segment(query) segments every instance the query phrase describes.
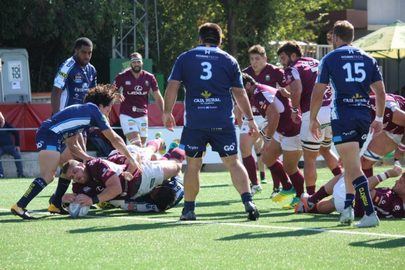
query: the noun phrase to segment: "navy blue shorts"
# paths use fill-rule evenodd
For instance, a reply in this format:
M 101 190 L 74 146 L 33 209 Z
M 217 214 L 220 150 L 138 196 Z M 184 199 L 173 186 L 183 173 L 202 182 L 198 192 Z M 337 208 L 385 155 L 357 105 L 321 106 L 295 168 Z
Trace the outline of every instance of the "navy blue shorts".
M 347 109 L 343 112 L 339 112 L 339 119 L 332 119 L 331 122 L 333 137 L 332 139 L 335 145 L 336 145 L 348 142 L 358 142 L 360 148 L 362 147 L 367 138 L 369 132 L 371 121 L 371 116 L 368 110 L 353 110 Z
M 36 144 L 38 151 L 45 150 L 49 150 L 53 151 L 62 152 L 63 146 L 64 146 L 62 138 L 58 135 L 50 131 L 46 128 L 40 128 L 37 130 L 36 137 Z
M 182 133 L 181 139 L 179 147 L 183 149 L 188 157 L 201 157 L 202 153 L 206 151 L 206 145 L 209 143 L 211 146 L 213 151 L 218 152 L 221 157 L 229 156 L 237 154 L 238 151 L 237 146 L 237 142 L 236 133 L 234 129 L 226 129 L 224 130 L 219 128 L 203 129 L 191 129 L 184 126 Z

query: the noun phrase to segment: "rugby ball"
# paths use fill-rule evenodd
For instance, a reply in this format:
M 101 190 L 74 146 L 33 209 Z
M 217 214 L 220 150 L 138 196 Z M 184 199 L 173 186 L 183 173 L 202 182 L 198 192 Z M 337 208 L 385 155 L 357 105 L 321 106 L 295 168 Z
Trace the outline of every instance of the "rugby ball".
M 86 216 L 88 213 L 90 208 L 89 206 L 85 206 L 78 203 L 70 203 L 69 206 L 69 213 L 72 218 L 76 218 Z

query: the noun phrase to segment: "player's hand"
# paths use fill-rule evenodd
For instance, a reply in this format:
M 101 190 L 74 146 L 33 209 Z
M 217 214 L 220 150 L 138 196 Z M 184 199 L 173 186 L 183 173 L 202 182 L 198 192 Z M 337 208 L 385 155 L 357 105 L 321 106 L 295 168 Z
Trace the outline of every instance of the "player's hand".
M 118 103 L 122 103 L 125 99 L 124 95 L 120 93 L 115 93 L 114 96 L 114 100 Z
M 66 202 L 71 203 L 74 201 L 75 201 L 76 197 L 76 195 L 71 193 L 72 194 L 64 194 L 62 197 L 62 202 Z
M 124 179 L 127 181 L 132 181 L 133 179 L 133 175 L 129 172 L 125 171 L 120 174 L 124 177 Z
M 318 140 L 321 136 L 320 124 L 318 120 L 317 119 L 315 120 L 310 120 L 310 131 L 313 137 Z
M 290 92 L 285 88 L 279 88 L 278 91 L 280 91 L 280 92 L 283 97 L 290 98 L 291 96 Z
M 370 129 L 373 134 L 374 137 L 378 135 L 382 131 L 383 127 L 383 126 L 382 122 L 378 121 L 373 121 L 370 126 Z
M 174 115 L 173 117 L 172 113 L 166 113 L 164 112 L 162 116 L 162 119 L 163 123 L 168 130 L 173 131 L 174 131 L 175 122 Z
M 401 175 L 402 173 L 402 167 L 397 165 L 393 165 L 395 166 L 391 169 L 387 170 L 387 172 L 390 178 L 391 177 L 396 177 Z
M 128 160 L 129 164 L 128 165 L 128 171 L 131 172 L 142 171 L 141 165 L 139 161 L 132 157 L 129 159 Z
M 248 122 L 249 130 L 249 135 L 251 135 L 255 141 L 259 138 L 260 134 L 258 127 L 256 123 L 253 118 L 253 120 L 252 120 Z
M 291 118 L 293 122 L 293 123 L 298 124 L 300 124 L 301 120 L 301 115 L 299 111 L 297 112 L 292 112 L 291 114 Z
M 90 206 L 94 204 L 93 203 L 92 198 L 84 194 L 79 194 L 78 196 L 77 194 L 75 201 L 82 205 L 86 206 Z

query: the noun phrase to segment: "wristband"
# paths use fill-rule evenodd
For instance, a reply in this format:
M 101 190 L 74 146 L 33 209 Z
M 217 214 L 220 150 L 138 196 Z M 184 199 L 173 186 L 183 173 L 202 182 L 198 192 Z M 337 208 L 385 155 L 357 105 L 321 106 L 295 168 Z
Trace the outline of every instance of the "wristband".
M 293 113 L 298 113 L 299 109 L 295 107 L 293 107 L 292 110 Z
M 385 173 L 382 173 L 378 175 L 376 175 L 377 178 L 379 182 L 381 182 L 389 178 L 389 176 L 387 172 L 383 172 Z
M 91 197 L 92 199 L 92 203 L 95 204 L 99 203 L 99 199 L 97 195 Z
M 404 143 L 400 143 L 398 146 L 398 150 L 402 152 L 404 152 L 405 150 L 405 144 Z
M 374 120 L 374 121 L 381 122 L 382 124 L 383 120 L 383 117 L 376 116 Z
M 399 160 L 394 160 L 394 166 L 401 167 L 402 166 Z

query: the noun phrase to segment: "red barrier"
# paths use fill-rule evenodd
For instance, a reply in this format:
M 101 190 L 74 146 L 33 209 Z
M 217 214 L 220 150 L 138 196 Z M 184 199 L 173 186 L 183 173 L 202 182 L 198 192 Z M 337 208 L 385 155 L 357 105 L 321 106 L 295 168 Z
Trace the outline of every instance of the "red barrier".
M 38 128 L 43 121 L 50 117 L 51 113 L 51 105 L 47 103 L 45 104 L 0 104 L 0 112 L 2 112 L 7 122 L 16 128 Z M 20 138 L 21 151 L 36 151 L 35 140 L 35 130 L 19 130 Z M 162 126 L 161 113 L 155 103 L 149 105 L 148 112 L 149 126 Z M 184 108 L 183 103 L 176 103 L 174 107 L 173 114 L 176 120 L 176 125 L 181 127 L 184 123 L 183 120 Z M 119 125 L 119 105 L 114 105 L 113 109 L 110 115 L 110 121 L 111 125 Z

